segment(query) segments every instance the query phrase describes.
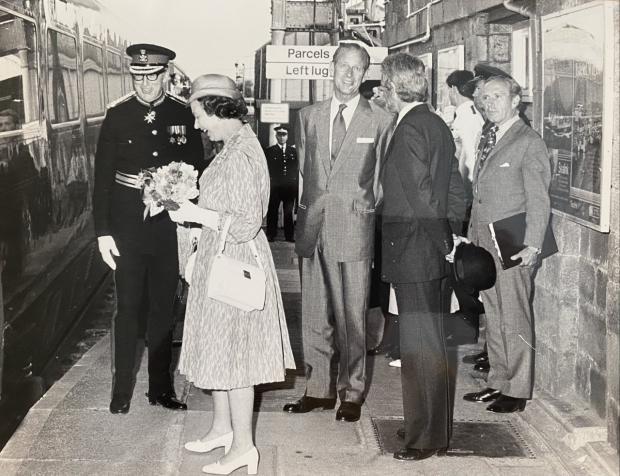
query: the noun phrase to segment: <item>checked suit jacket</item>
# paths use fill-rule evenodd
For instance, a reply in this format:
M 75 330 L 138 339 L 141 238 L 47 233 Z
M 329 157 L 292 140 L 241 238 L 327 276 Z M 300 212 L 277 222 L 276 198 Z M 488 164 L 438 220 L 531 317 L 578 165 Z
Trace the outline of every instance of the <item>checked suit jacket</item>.
M 299 114 L 296 141 L 300 170 L 303 182 L 297 218 L 296 254 L 307 259 L 312 256 L 320 240 L 325 257 L 340 262 L 362 261 L 374 257 L 375 205 L 377 200 L 378 172 L 388 144 L 394 117 L 361 96 L 358 105 L 354 113 L 338 155 L 332 164 L 329 147 L 330 115 L 331 99 L 303 108 Z

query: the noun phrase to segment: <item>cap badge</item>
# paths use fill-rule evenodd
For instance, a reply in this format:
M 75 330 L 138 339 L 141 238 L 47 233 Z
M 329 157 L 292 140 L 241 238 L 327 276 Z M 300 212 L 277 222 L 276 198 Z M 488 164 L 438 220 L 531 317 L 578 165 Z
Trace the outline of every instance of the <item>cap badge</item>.
M 144 63 L 148 63 L 148 57 L 145 49 L 140 49 L 140 54 L 138 60 L 139 62 Z
M 144 117 L 144 121 L 149 124 L 153 123 L 155 121 L 156 117 L 156 111 L 152 110 L 150 110 Z

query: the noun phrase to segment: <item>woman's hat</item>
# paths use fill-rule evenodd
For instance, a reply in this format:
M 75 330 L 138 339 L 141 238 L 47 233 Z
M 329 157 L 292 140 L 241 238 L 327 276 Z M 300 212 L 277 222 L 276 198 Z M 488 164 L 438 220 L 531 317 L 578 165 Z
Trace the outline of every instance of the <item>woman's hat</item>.
M 188 102 L 207 96 L 219 96 L 228 97 L 234 99 L 238 99 L 242 97 L 242 95 L 234 81 L 227 76 L 219 74 L 205 74 L 196 78 L 192 83 L 190 96 Z
M 471 243 L 458 245 L 454 256 L 453 271 L 455 279 L 459 285 L 474 291 L 480 291 L 488 289 L 495 285 L 496 277 L 496 269 L 493 257 L 488 251 L 481 247 Z

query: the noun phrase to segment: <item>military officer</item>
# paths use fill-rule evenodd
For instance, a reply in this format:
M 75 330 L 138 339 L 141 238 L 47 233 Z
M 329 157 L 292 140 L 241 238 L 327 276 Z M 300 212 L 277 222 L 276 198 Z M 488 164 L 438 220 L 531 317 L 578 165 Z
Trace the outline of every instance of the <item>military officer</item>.
M 115 271 L 117 310 L 113 325 L 113 383 L 110 411 L 116 413 L 128 413 L 133 390 L 136 350 L 141 320 L 146 318 L 148 343 L 149 403 L 175 410 L 186 410 L 186 405 L 176 399 L 171 372 L 171 355 L 173 320 L 173 305 L 178 277 L 178 262 L 176 226 L 165 211 L 153 217 L 143 218 L 144 206 L 140 187 L 136 182 L 138 172 L 148 168 L 156 168 L 174 161 L 183 161 L 191 164 L 201 171 L 203 160 L 202 142 L 198 131 L 193 127 L 194 119 L 185 103 L 164 92 L 164 83 L 168 62 L 175 57 L 175 52 L 160 46 L 148 44 L 134 44 L 125 51 L 131 58 L 130 70 L 134 91 L 110 105 L 101 128 L 95 160 L 95 181 L 93 201 L 95 227 L 100 253 L 105 263 Z
M 270 242 L 275 239 L 277 232 L 278 212 L 281 201 L 283 205 L 284 225 L 285 240 L 290 242 L 294 242 L 294 232 L 293 213 L 294 203 L 298 193 L 298 164 L 296 148 L 287 144 L 289 129 L 282 125 L 275 128 L 277 144 L 266 149 L 265 153 L 269 169 L 271 184 L 271 191 L 267 217 L 267 236 Z

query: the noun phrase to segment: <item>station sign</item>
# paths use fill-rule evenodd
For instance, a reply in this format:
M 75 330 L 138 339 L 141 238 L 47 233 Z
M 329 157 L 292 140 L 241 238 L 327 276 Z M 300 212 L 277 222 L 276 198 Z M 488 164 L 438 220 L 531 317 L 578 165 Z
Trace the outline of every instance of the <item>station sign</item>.
M 267 45 L 266 58 L 266 78 L 271 79 L 330 79 L 330 64 L 337 46 L 328 45 L 322 46 L 288 45 Z M 387 47 L 368 47 L 371 63 L 365 79 L 381 79 L 381 74 L 380 64 L 389 52 Z
M 281 124 L 289 122 L 289 105 L 286 103 L 265 103 L 260 104 L 260 122 L 265 123 L 277 123 Z

